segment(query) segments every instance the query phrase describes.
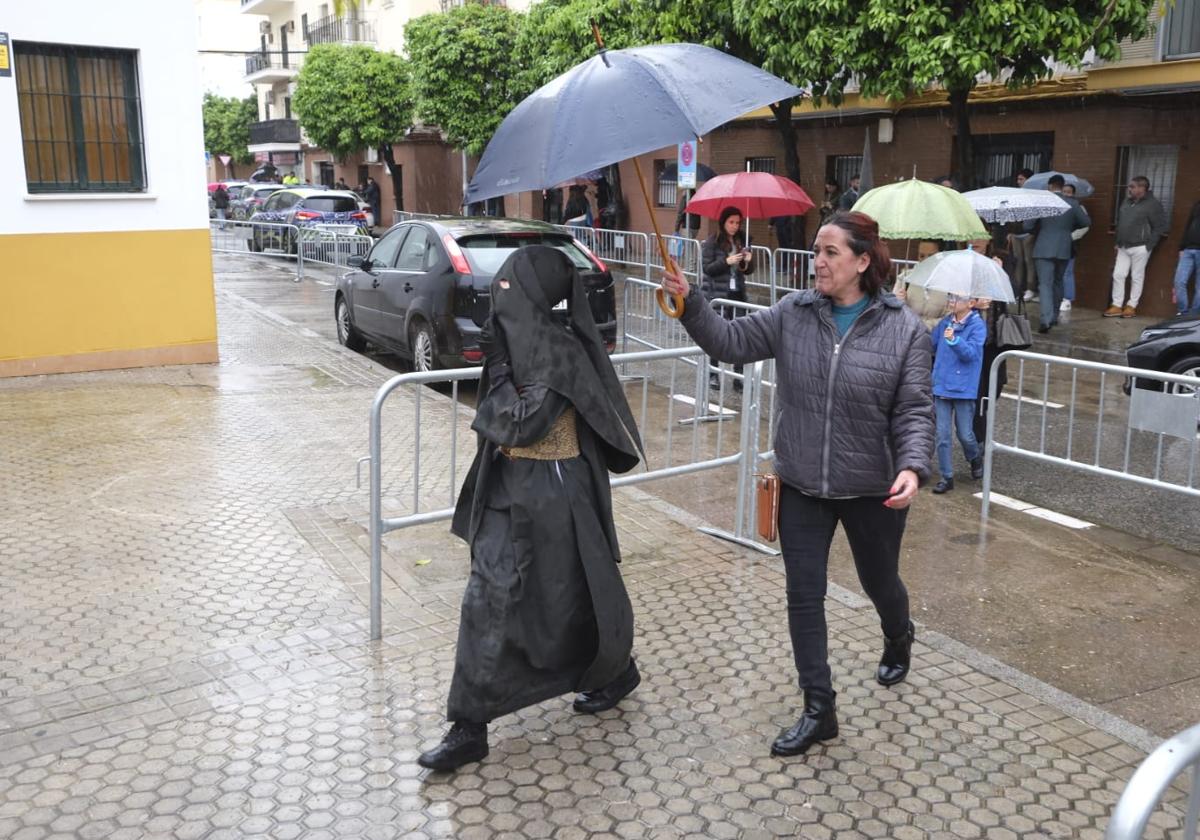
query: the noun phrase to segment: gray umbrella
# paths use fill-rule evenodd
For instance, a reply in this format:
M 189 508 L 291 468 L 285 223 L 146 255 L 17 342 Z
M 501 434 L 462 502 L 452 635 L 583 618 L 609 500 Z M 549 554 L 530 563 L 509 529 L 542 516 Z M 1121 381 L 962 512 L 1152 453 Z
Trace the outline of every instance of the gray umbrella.
M 712 48 L 691 44 L 670 44 L 600 52 L 531 94 L 504 119 L 486 148 L 467 191 L 466 202 L 475 202 L 515 192 L 546 189 L 586 172 L 700 136 L 737 117 L 774 102 L 802 94 L 802 90 L 754 66 Z

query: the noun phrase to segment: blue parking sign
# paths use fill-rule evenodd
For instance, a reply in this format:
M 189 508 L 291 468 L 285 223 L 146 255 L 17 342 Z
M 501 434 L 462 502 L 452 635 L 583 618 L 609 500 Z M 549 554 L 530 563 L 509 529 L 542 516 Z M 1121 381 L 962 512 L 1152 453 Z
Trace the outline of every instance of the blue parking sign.
M 677 162 L 677 188 L 694 189 L 696 186 L 697 164 L 695 144 L 691 141 L 686 141 L 678 145 Z

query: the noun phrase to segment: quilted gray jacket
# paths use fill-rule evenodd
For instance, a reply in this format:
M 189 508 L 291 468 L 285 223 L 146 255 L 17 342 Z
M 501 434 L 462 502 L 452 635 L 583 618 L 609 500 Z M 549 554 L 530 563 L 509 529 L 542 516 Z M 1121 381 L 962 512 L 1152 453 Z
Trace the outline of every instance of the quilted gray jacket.
M 931 354 L 928 334 L 919 319 L 890 293 L 875 298 L 839 341 L 829 298 L 810 290 L 791 293 L 769 309 L 729 321 L 717 314 L 693 287 L 681 322 L 690 335 L 713 359 L 740 365 L 770 358 L 776 359 L 777 409 L 781 409 L 774 440 L 776 470 L 785 483 L 816 497 L 887 496 L 899 470 L 912 469 L 923 483 L 929 478 L 935 433 L 931 385 Z

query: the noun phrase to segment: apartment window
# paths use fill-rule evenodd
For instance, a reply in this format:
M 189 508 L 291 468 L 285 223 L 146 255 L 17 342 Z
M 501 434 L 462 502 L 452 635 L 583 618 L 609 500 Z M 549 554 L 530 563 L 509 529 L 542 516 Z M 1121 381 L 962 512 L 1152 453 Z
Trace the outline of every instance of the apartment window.
M 665 174 L 667 166 L 675 162 L 657 158 L 654 162 L 654 174 L 656 187 L 655 194 L 655 204 L 660 207 L 675 207 L 678 199 L 676 178 L 666 179 Z
M 1176 0 L 1169 6 L 1163 31 L 1163 58 L 1170 60 L 1200 57 L 1200 0 Z
M 23 42 L 14 43 L 18 98 L 27 186 L 30 193 L 77 192 L 139 192 L 145 190 L 144 154 L 135 52 L 130 51 Z
M 306 13 L 301 15 L 301 26 L 303 39 L 307 44 L 309 41 L 309 35 L 308 16 Z
M 827 177 L 835 179 L 842 191 L 846 190 L 849 186 L 850 179 L 854 176 L 859 175 L 862 167 L 863 159 L 862 155 L 840 155 L 827 157 Z
M 1053 156 L 1054 140 L 1053 131 L 1032 133 L 977 135 L 972 137 L 975 165 L 975 181 L 979 187 L 1004 186 L 1015 186 L 1016 173 L 1023 169 L 1029 169 L 1036 173 L 1049 170 Z M 957 160 L 957 146 L 953 145 L 953 154 Z
M 292 96 L 284 96 L 285 115 L 285 119 L 292 119 Z
M 1121 203 L 1127 199 L 1127 186 L 1131 179 L 1138 176 L 1145 176 L 1149 181 L 1151 190 L 1161 203 L 1169 220 L 1172 214 L 1176 178 L 1178 170 L 1179 147 L 1174 145 L 1138 145 L 1134 146 L 1118 146 L 1117 151 L 1116 185 L 1114 192 L 1114 220 Z
M 745 160 L 745 171 L 756 172 L 763 172 L 773 174 L 776 172 L 776 162 L 774 157 L 747 157 Z
M 335 185 L 335 170 L 333 162 L 323 161 L 318 163 L 319 181 L 322 185 L 331 188 Z

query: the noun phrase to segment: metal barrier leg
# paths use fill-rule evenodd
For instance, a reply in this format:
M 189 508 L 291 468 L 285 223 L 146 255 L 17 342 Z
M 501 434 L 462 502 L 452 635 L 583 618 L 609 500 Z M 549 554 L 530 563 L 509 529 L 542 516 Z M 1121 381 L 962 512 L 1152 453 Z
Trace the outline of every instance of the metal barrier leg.
M 777 556 L 779 551 L 752 538 L 745 530 L 745 519 L 749 494 L 753 492 L 757 453 L 756 449 L 757 429 L 760 419 L 760 400 L 763 363 L 757 362 L 752 366 L 748 366 L 744 383 L 742 421 L 740 437 L 740 458 L 737 464 L 738 474 L 735 528 L 733 532 L 705 527 L 699 529 L 704 533 L 771 556 Z

